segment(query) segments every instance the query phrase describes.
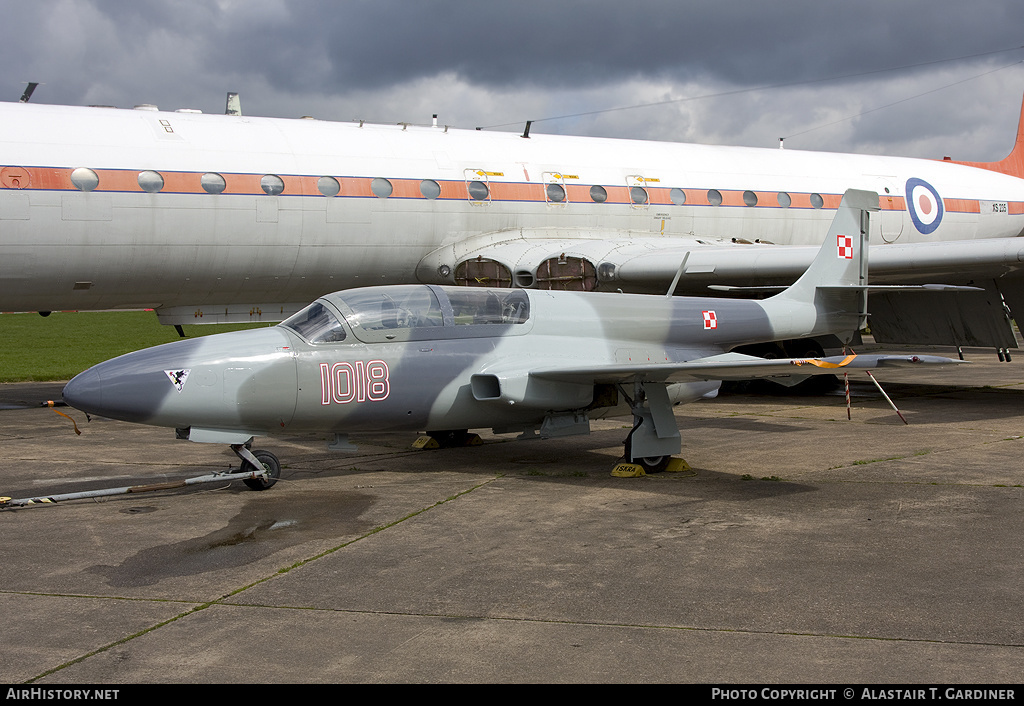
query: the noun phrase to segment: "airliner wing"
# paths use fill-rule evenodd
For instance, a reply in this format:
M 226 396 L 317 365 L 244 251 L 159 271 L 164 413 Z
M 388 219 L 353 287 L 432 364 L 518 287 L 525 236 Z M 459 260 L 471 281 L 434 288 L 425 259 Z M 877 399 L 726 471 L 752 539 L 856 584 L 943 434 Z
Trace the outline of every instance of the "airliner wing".
M 436 251 L 422 260 L 418 275 L 422 281 L 434 281 L 441 261 L 461 261 L 466 269 L 455 277 L 459 281 L 560 289 L 619 289 L 664 294 L 676 279 L 675 295 L 706 295 L 717 291 L 747 297 L 777 292 L 790 284 L 805 270 L 819 248 L 815 246 L 792 246 L 695 238 L 660 237 L 626 231 L 562 230 L 519 230 L 494 233 Z M 869 270 L 871 283 L 878 286 L 870 293 L 869 308 L 872 334 L 878 342 L 896 344 L 979 346 L 1001 348 L 1017 348 L 1011 317 L 1024 318 L 1024 237 L 917 243 L 884 243 L 871 248 Z M 885 285 L 920 285 L 887 290 Z
M 689 247 L 663 249 L 631 257 L 616 265 L 616 278 L 626 283 L 670 282 L 686 252 L 691 252 L 679 284 L 689 291 L 711 284 L 757 285 L 787 285 L 804 271 L 817 251 L 817 247 L 765 245 L 756 244 L 719 246 L 694 244 Z M 963 282 L 965 278 L 998 277 L 1024 273 L 1024 238 L 999 238 L 977 240 L 922 243 L 899 243 L 874 245 L 869 255 L 871 281 L 876 284 L 899 283 Z

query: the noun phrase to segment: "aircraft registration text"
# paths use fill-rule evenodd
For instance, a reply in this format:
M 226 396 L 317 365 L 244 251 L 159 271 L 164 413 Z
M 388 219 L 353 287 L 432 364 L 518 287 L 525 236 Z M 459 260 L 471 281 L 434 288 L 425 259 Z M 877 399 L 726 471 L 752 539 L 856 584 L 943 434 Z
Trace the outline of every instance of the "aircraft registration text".
M 381 360 L 370 360 L 372 361 L 337 362 L 332 365 L 320 363 L 322 394 L 322 405 L 345 404 L 353 402 L 378 401 L 386 399 L 390 391 L 388 364 Z

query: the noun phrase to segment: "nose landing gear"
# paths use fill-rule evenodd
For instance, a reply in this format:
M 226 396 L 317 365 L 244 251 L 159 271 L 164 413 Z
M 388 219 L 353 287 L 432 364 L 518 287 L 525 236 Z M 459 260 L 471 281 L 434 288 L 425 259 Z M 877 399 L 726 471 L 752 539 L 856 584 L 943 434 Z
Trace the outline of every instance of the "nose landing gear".
M 278 459 L 273 453 L 263 450 L 251 451 L 243 444 L 232 444 L 231 449 L 242 461 L 241 466 L 237 473 L 244 473 L 252 476 L 243 480 L 248 488 L 259 491 L 271 488 L 279 480 L 281 467 Z

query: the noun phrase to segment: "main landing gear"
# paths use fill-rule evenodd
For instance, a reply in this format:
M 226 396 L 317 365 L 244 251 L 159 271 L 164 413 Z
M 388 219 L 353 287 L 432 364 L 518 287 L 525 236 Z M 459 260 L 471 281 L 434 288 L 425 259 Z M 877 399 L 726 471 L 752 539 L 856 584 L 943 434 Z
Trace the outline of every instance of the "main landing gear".
M 624 462 L 614 468 L 613 476 L 635 476 L 672 470 L 690 470 L 686 462 L 672 456 L 681 450 L 681 439 L 672 411 L 672 407 L 665 383 L 648 383 L 636 382 L 634 386 L 634 394 L 631 398 L 620 385 L 619 389 L 629 404 L 634 417 L 634 425 L 624 441 Z
M 457 430 L 448 430 L 428 431 L 414 442 L 411 447 L 422 450 L 430 450 L 442 448 L 449 448 L 479 446 L 483 443 L 479 435 L 469 432 L 467 428 Z
M 639 465 L 643 470 L 645 474 L 658 473 L 663 472 L 668 466 L 672 458 L 671 454 L 666 454 L 646 456 L 642 456 L 634 455 L 633 440 L 634 435 L 637 431 L 644 423 L 644 418 L 641 416 L 634 416 L 634 425 L 623 442 L 624 448 L 624 459 L 625 463 Z

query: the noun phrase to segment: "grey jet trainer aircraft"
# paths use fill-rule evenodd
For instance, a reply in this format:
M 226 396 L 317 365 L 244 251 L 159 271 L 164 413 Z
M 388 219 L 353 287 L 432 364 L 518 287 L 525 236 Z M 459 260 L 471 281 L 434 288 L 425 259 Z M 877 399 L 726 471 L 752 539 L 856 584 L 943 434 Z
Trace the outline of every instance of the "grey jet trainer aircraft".
M 635 423 L 625 440 L 625 458 L 651 471 L 662 469 L 682 445 L 671 405 L 716 395 L 722 380 L 764 377 L 794 381 L 839 370 L 918 364 L 953 364 L 955 360 L 928 356 L 869 355 L 767 360 L 729 351 L 741 345 L 830 334 L 848 342 L 866 321 L 868 212 L 879 209 L 877 193 L 849 189 L 844 196 L 825 243 L 805 273 L 789 289 L 761 301 L 610 293 L 404 285 L 345 290 L 322 297 L 278 326 L 179 341 L 121 356 L 92 367 L 69 382 L 62 393 L 68 404 L 86 412 L 122 420 L 176 428 L 179 439 L 229 444 L 241 460 L 250 488 L 270 487 L 280 472 L 273 453 L 249 450 L 253 436 L 320 431 L 337 435 L 334 447 L 346 447 L 348 432 L 426 430 L 436 436 L 478 427 L 555 437 L 589 432 L 590 418 L 632 414 Z

